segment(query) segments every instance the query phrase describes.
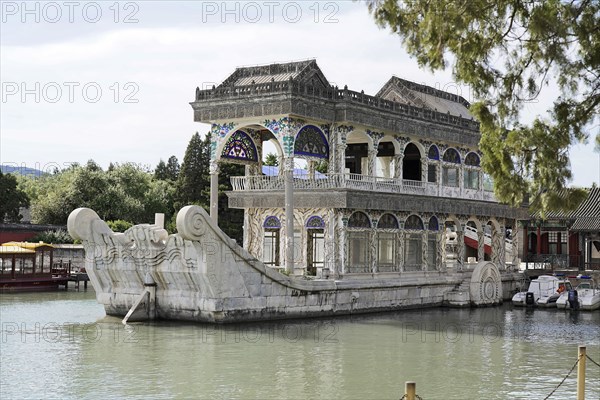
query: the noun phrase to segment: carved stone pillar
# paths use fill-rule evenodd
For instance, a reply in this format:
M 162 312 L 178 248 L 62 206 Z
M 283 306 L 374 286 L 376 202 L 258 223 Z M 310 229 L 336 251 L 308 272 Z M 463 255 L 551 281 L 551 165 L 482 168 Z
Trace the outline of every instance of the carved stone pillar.
M 340 212 L 337 219 L 337 234 L 338 238 L 337 242 L 338 250 L 338 274 L 344 275 L 346 273 L 347 257 L 347 235 L 346 233 L 347 221 Z
M 316 166 L 316 161 L 312 160 L 309 160 L 307 163 L 307 167 L 308 179 L 313 180 L 314 180 L 315 176 Z
M 498 268 L 506 269 L 506 229 L 504 225 L 501 225 L 499 235 L 500 236 L 499 241 L 499 264 Z
M 220 172 L 219 164 L 215 161 L 211 161 L 209 166 L 210 182 L 210 214 L 211 218 L 215 224 L 218 224 L 218 190 L 219 170 Z
M 369 235 L 371 252 L 371 268 L 370 268 L 372 273 L 378 273 L 378 255 L 377 236 L 376 225 L 377 221 L 374 221 L 374 229 L 371 229 Z
M 422 258 L 421 256 L 422 270 L 427 272 L 428 268 L 428 232 L 429 232 L 426 228 L 422 233 Z
M 513 225 L 511 238 L 512 242 L 512 253 L 511 255 L 513 267 L 515 270 L 518 269 L 519 265 L 519 224 L 517 220 L 515 220 Z
M 284 201 L 285 205 L 285 218 L 286 222 L 285 239 L 285 268 L 287 273 L 292 274 L 294 267 L 294 216 L 293 193 L 293 175 L 294 161 L 293 156 L 289 156 L 284 159 L 284 163 L 283 167 L 284 171 L 285 187 L 285 197 Z
M 478 246 L 477 261 L 479 262 L 484 261 L 485 257 L 485 233 L 482 226 L 482 228 L 477 231 L 478 241 Z
M 465 251 L 464 234 L 464 225 L 460 223 L 460 226 L 457 226 L 457 233 L 457 259 L 458 267 L 461 271 L 462 270 L 464 266 Z
M 404 154 L 405 153 L 401 152 L 394 155 L 394 173 L 393 178 L 402 180 L 403 166 L 403 160 Z
M 398 267 L 398 271 L 403 272 L 405 271 L 405 261 L 404 257 L 405 245 L 405 232 L 401 226 L 401 230 L 398 235 L 398 261 L 397 263 Z
M 422 174 L 421 181 L 423 182 L 427 182 L 428 178 L 428 159 L 426 156 L 421 158 L 421 168 Z
M 376 160 L 377 150 L 371 149 L 368 151 L 367 168 L 367 173 L 363 175 L 371 176 L 375 176 L 376 174 Z
M 443 260 L 444 256 L 445 238 L 445 233 L 446 232 L 442 231 L 444 233 L 437 233 L 436 236 L 436 268 L 439 272 L 444 270 L 444 264 Z

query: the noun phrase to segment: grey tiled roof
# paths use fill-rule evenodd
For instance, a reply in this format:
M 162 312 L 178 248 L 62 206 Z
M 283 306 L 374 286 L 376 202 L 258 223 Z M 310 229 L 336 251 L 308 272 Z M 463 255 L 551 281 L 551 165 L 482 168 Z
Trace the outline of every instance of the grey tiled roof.
M 575 212 L 575 221 L 570 230 L 581 231 L 600 231 L 600 188 L 592 188 L 586 200 L 585 199 Z

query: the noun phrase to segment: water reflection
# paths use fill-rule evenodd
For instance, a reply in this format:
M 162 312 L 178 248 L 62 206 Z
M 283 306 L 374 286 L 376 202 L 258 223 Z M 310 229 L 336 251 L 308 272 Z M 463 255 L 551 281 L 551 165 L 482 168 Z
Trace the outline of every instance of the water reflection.
M 106 317 L 91 293 L 64 293 L 4 295 L 0 297 L 0 320 L 2 324 L 0 398 L 205 398 L 274 399 L 289 398 L 398 399 L 406 380 L 416 380 L 418 394 L 425 399 L 474 399 L 543 398 L 551 392 L 575 362 L 578 344 L 587 343 L 590 357 L 600 361 L 600 313 L 515 309 L 510 306 L 478 309 L 437 309 L 313 320 L 224 326 L 163 322 L 122 325 L 119 319 Z M 555 394 L 556 398 L 572 397 L 575 387 L 574 375 Z M 600 383 L 590 378 L 587 389 L 588 398 L 600 397 Z M 599 373 L 588 362 L 588 377 Z

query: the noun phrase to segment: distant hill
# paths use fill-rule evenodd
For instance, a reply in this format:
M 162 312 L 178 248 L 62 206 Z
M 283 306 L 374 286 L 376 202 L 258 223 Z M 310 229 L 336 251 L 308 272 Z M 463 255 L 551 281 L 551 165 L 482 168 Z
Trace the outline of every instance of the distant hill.
M 34 176 L 38 177 L 43 175 L 47 173 L 40 170 L 23 166 L 0 165 L 0 171 L 5 174 L 8 173 L 26 175 Z

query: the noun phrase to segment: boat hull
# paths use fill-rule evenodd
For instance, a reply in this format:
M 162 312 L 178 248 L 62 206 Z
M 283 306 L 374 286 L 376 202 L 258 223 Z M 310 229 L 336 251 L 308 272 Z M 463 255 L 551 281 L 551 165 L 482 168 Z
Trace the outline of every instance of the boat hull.
M 461 304 L 481 306 L 500 304 L 503 300 L 503 285 L 518 282 L 520 275 L 512 273 L 501 275 L 496 265 L 490 262 L 479 263 L 472 271 L 425 271 L 378 274 L 354 274 L 332 279 L 310 279 L 285 275 L 257 260 L 223 233 L 200 207 L 188 206 L 180 211 L 177 218 L 178 235 L 169 235 L 162 229 L 153 225 L 136 225 L 123 234 L 113 233 L 108 227 L 91 209 L 76 209 L 69 218 L 68 224 L 70 235 L 81 240 L 86 250 L 86 269 L 99 301 L 109 315 L 124 316 L 131 311 L 130 320 L 155 318 L 215 323 L 226 323 L 294 318 L 316 317 L 452 305 L 452 299 L 459 298 Z

